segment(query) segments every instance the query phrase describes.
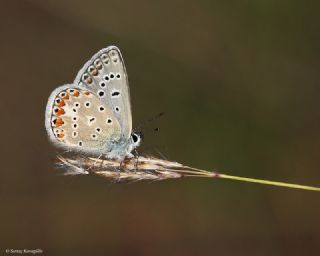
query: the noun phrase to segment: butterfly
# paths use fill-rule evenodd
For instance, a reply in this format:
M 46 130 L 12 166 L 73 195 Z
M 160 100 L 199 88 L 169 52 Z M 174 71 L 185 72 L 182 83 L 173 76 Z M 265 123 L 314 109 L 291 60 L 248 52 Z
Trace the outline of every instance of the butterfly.
M 96 155 L 103 156 L 110 159 L 121 159 L 133 157 L 132 151 L 142 143 L 142 133 L 132 131 L 132 119 L 128 79 L 123 59 L 120 50 L 115 46 L 110 46 L 99 51 L 81 68 L 72 84 L 68 84 L 58 87 L 53 91 L 48 99 L 45 116 L 45 125 L 50 141 L 57 147 L 70 152 L 79 153 L 86 155 Z

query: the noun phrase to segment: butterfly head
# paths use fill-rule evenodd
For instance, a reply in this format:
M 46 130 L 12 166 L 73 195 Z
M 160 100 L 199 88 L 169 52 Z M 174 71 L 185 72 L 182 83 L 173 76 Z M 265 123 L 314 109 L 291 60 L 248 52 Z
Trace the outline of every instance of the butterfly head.
M 141 131 L 133 131 L 131 135 L 131 142 L 132 150 L 141 145 L 143 139 L 143 135 Z

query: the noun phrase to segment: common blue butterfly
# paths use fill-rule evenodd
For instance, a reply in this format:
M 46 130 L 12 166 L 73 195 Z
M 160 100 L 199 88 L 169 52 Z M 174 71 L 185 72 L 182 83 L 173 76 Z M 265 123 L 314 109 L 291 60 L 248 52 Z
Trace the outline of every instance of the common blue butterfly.
M 101 155 L 107 158 L 116 159 L 121 159 L 133 157 L 132 151 L 141 143 L 142 139 L 140 134 L 136 132 L 132 132 L 132 119 L 128 79 L 123 59 L 119 49 L 114 46 L 110 46 L 99 51 L 81 68 L 72 84 L 66 84 L 55 89 L 51 94 L 48 100 L 45 116 L 45 125 L 51 142 L 56 146 L 67 151 L 76 152 L 89 155 Z

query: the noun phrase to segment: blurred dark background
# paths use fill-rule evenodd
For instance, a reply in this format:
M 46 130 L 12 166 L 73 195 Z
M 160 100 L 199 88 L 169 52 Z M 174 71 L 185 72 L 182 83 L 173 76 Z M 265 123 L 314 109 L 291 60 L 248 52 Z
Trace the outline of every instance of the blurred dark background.
M 49 144 L 44 126 L 44 115 L 47 98 L 52 90 L 62 84 L 72 82 L 79 69 L 96 51 L 111 44 L 116 45 L 122 50 L 129 77 L 133 108 L 134 126 L 162 111 L 168 113 L 149 127 L 160 127 L 159 133 L 147 132 L 142 151 L 159 157 L 158 150 L 169 159 L 207 170 L 217 168 L 229 174 L 320 186 L 320 112 L 319 108 L 320 32 L 319 4 L 314 1 L 212 1 L 208 0 L 192 1 L 173 0 L 169 1 L 74 1 L 11 0 L 1 2 L 0 16 L 1 48 L 1 133 L 0 242 L 1 256 L 7 249 L 44 249 L 44 255 L 289 255 L 319 255 L 320 223 L 319 193 L 220 180 L 191 179 L 173 180 L 151 183 L 111 184 L 97 177 L 59 177 L 53 167 L 55 149 Z

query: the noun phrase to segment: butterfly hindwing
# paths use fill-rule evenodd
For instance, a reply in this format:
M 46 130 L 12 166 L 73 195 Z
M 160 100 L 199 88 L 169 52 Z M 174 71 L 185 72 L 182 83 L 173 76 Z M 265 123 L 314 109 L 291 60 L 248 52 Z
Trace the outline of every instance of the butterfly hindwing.
M 86 152 L 99 153 L 106 152 L 111 149 L 112 141 L 118 141 L 121 135 L 120 132 L 121 131 L 119 122 L 107 105 L 95 94 L 91 91 L 77 88 L 72 85 L 66 85 L 56 89 L 49 98 L 46 113 L 46 127 L 50 138 L 54 143 L 54 144 L 67 150 L 73 149 Z

